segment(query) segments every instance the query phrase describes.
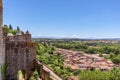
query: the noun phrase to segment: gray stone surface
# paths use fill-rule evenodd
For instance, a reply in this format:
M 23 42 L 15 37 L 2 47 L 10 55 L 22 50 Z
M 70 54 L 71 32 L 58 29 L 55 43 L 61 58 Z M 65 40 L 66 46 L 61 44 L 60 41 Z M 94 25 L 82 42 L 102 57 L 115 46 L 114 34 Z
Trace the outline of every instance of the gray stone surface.
M 2 0 L 0 0 L 0 80 L 2 80 L 1 73 L 1 66 L 4 62 L 4 52 L 3 39 L 2 28 L 3 16 L 2 18 L 3 13 L 2 6 Z
M 34 66 L 34 62 L 36 58 L 36 47 L 35 42 L 32 42 L 31 39 L 31 34 L 25 33 L 26 34 L 21 35 L 23 34 L 19 35 L 11 36 L 7 36 L 5 40 L 5 58 L 6 70 L 5 75 L 6 73 L 5 77 L 6 75 L 6 80 L 17 80 L 17 74 L 19 70 L 21 70 L 25 72 L 26 74 L 27 79 L 29 79 L 32 74 L 32 72 L 33 72 L 35 68 Z

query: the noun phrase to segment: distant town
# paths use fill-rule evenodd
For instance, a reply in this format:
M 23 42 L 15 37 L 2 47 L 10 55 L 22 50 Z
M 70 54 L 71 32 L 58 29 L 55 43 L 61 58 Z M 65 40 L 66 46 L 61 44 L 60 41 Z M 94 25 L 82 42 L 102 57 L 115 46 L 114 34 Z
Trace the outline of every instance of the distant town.
M 73 70 L 77 69 L 86 70 L 91 70 L 89 69 L 93 68 L 97 70 L 99 69 L 100 70 L 106 71 L 104 70 L 109 70 L 114 67 L 115 67 L 115 63 L 114 65 L 113 62 L 109 60 L 105 60 L 104 57 L 99 57 L 99 55 L 97 54 L 90 54 L 92 55 L 88 54 L 87 54 L 81 51 L 81 52 L 76 51 L 72 51 L 63 49 L 59 49 L 59 47 L 55 53 L 57 54 L 61 54 L 65 61 L 65 63 L 64 63 L 66 67 L 70 66 Z M 107 54 L 104 54 L 105 57 Z

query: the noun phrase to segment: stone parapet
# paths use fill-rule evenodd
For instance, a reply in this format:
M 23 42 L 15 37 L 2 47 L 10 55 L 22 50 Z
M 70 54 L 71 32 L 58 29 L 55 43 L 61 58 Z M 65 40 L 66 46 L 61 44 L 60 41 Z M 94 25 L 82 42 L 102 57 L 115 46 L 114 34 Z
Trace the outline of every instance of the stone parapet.
M 24 35 L 16 35 L 14 36 L 7 36 L 5 40 L 5 58 L 6 70 L 5 74 L 6 72 L 5 76 L 6 74 L 6 80 L 17 80 L 17 74 L 19 70 L 25 71 L 26 75 L 27 74 L 26 78 L 29 79 L 32 74 L 33 71 L 35 70 L 34 61 L 36 58 L 36 47 L 35 42 L 32 42 L 31 39 L 27 40 L 25 38 L 27 37 Z M 30 35 L 29 33 L 28 37 Z

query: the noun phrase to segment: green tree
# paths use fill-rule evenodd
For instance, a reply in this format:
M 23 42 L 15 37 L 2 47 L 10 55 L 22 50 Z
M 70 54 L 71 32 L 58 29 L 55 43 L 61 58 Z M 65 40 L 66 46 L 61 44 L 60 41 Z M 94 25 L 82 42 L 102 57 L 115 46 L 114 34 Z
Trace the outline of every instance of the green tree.
M 19 33 L 20 29 L 19 26 L 17 26 L 17 30 Z
M 10 31 L 11 30 L 13 30 L 13 28 L 11 24 L 9 26 Z

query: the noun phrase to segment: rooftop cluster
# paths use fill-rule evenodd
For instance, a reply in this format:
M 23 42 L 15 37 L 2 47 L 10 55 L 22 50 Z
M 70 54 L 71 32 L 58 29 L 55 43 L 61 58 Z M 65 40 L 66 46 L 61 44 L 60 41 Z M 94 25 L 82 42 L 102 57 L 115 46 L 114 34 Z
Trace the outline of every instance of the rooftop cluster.
M 105 60 L 103 57 L 99 57 L 99 55 L 95 54 L 89 55 L 91 54 L 86 54 L 83 52 L 72 51 L 63 49 L 59 49 L 58 48 L 57 53 L 60 53 L 63 57 L 65 61 L 64 64 L 67 68 L 69 66 L 73 69 L 77 69 L 88 70 L 92 68 L 96 69 L 105 70 L 109 70 L 115 66 L 116 65 L 111 62 L 113 61 L 108 60 L 110 61 Z

